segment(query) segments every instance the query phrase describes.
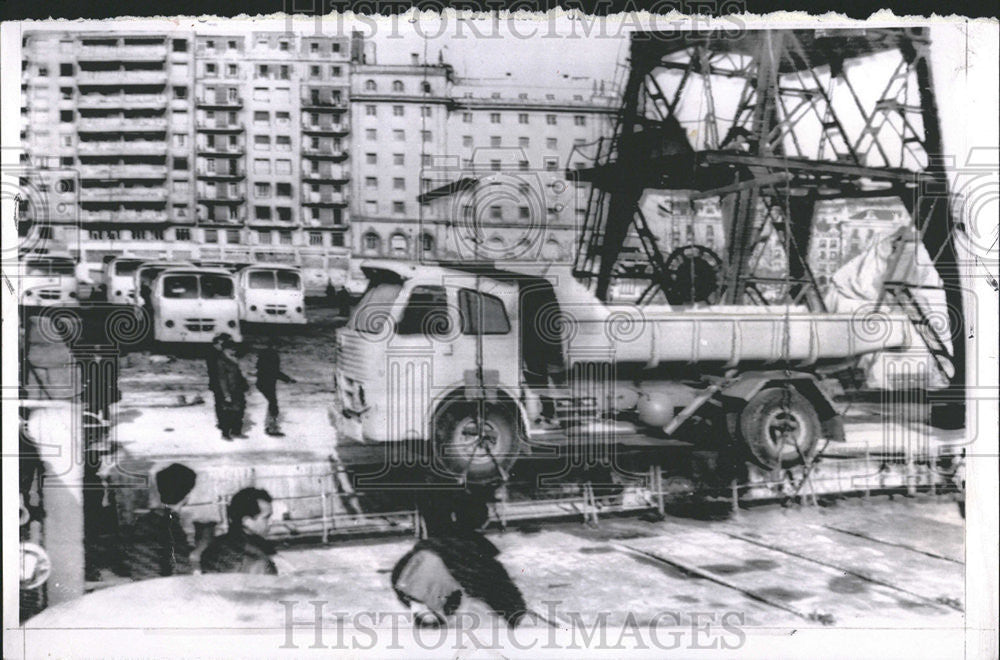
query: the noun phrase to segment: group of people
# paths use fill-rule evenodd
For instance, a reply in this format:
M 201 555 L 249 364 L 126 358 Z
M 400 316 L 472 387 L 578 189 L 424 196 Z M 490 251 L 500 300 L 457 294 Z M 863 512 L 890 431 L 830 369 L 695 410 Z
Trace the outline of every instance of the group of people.
M 174 463 L 156 473 L 155 478 L 160 503 L 137 520 L 129 540 L 127 552 L 130 575 L 135 580 L 196 573 L 225 573 L 278 574 L 273 558 L 276 553 L 274 546 L 267 538 L 272 512 L 272 498 L 266 490 L 251 487 L 242 489 L 233 495 L 227 507 L 228 528 L 225 534 L 202 540 L 198 547 L 192 544 L 181 524 L 180 514 L 196 484 L 196 473 L 185 465 Z
M 236 343 L 228 333 L 220 333 L 214 337 L 206 359 L 209 383 L 209 388 L 213 394 L 217 425 L 225 440 L 248 437 L 243 432 L 247 393 L 249 385 L 242 372 L 236 352 Z M 258 352 L 256 386 L 268 402 L 264 431 L 269 435 L 279 437 L 284 436 L 279 424 L 279 409 L 276 387 L 278 381 L 289 383 L 296 381 L 281 370 L 280 359 L 274 338 L 270 336 L 265 347 Z

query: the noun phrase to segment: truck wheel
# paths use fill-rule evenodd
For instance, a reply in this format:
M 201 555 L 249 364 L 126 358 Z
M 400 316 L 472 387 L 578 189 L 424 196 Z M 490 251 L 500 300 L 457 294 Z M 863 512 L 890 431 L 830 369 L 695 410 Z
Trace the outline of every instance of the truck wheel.
M 507 403 L 455 399 L 446 402 L 439 408 L 434 418 L 434 429 L 433 462 L 435 469 L 453 477 L 463 478 L 469 483 L 491 483 L 505 481 L 521 449 L 523 432 L 521 428 L 521 422 L 514 405 Z
M 804 459 L 811 457 L 816 448 L 820 433 L 820 419 L 810 402 L 794 389 L 773 387 L 762 390 L 748 402 L 740 415 L 739 424 L 742 438 L 752 461 L 765 469 L 774 469 L 779 465 L 789 467 L 802 463 Z

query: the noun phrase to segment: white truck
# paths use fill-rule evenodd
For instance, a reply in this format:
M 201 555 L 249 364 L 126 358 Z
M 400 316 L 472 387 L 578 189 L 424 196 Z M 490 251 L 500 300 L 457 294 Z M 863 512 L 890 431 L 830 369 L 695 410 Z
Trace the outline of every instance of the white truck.
M 330 412 L 340 443 L 412 443 L 425 449 L 433 470 L 471 482 L 505 480 L 516 459 L 558 436 L 571 444 L 641 437 L 647 442 L 703 438 L 706 425 L 731 448 L 765 469 L 799 462 L 816 452 L 819 439 L 843 440 L 843 423 L 823 388 L 821 373 L 863 354 L 906 346 L 911 342 L 908 319 L 885 314 L 831 314 L 784 307 L 714 307 L 682 310 L 602 303 L 565 271 L 526 273 L 469 265 L 428 266 L 375 260 L 362 265 L 370 284 L 347 326 L 338 331 L 334 402 Z

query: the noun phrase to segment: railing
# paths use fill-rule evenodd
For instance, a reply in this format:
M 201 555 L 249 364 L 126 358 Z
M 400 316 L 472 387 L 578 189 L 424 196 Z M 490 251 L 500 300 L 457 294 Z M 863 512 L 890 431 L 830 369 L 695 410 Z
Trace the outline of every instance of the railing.
M 227 154 L 242 155 L 245 151 L 245 147 L 242 145 L 217 144 L 211 145 L 203 144 L 199 144 L 196 148 L 198 152 L 210 153 Z
M 152 223 L 168 221 L 168 214 L 164 211 L 121 211 L 117 212 L 111 211 L 92 212 L 82 211 L 80 214 L 80 219 L 85 222 L 147 222 Z
M 346 107 L 346 100 L 343 98 L 335 100 L 329 99 L 324 99 L 308 97 L 302 97 L 301 104 L 304 107 Z
M 323 170 L 308 172 L 310 171 L 304 171 L 302 175 L 302 179 L 327 180 L 348 180 L 350 177 L 346 170 L 339 168 L 335 169 Z
M 113 202 L 133 200 L 150 201 L 167 201 L 167 192 L 161 188 L 137 188 L 116 187 L 112 188 L 80 188 L 80 199 L 84 201 L 106 201 Z
M 225 98 L 217 96 L 213 98 L 203 96 L 196 99 L 196 104 L 200 106 L 234 107 L 242 107 L 243 103 L 243 99 L 239 96 L 233 97 L 225 97 Z
M 113 94 L 109 95 L 97 94 L 82 94 L 77 97 L 77 106 L 81 108 L 102 107 L 125 107 L 148 106 L 158 106 L 166 104 L 167 99 L 165 95 L 159 94 Z
M 103 84 L 147 84 L 166 83 L 167 75 L 165 71 L 114 70 L 116 71 L 79 71 L 76 78 L 80 83 Z
M 164 59 L 167 54 L 166 46 L 81 46 L 77 52 L 78 59 L 83 60 L 89 58 L 104 60 L 109 59 L 124 61 L 158 59 Z
M 80 178 L 120 179 L 137 178 L 166 178 L 168 171 L 166 166 L 146 165 L 83 165 L 79 167 Z
M 204 130 L 208 131 L 212 130 L 227 131 L 244 131 L 244 125 L 238 122 L 232 123 L 215 120 L 211 121 L 207 120 L 198 120 L 195 127 L 199 130 Z
M 162 130 L 166 130 L 167 124 L 166 118 L 101 118 L 99 119 L 79 119 L 77 123 L 77 131 L 106 131 L 110 132 L 131 131 Z
M 301 129 L 305 132 L 336 133 L 346 133 L 350 130 L 348 126 L 343 124 L 326 124 L 320 123 L 318 124 L 304 123 Z
M 209 178 L 240 178 L 246 176 L 245 169 L 241 167 L 234 170 L 220 170 L 222 171 L 210 170 L 205 167 L 199 167 L 196 171 L 197 176 Z
M 346 157 L 347 153 L 346 149 L 342 148 L 337 148 L 326 146 L 320 147 L 303 147 L 302 150 L 303 155 L 317 157 L 323 157 L 321 156 L 336 158 Z
M 346 204 L 346 199 L 343 193 L 310 193 L 305 196 L 305 203 L 310 203 L 317 204 L 321 203 L 338 204 Z
M 96 141 L 90 142 L 84 141 L 77 144 L 77 151 L 82 154 L 106 154 L 110 153 L 121 154 L 161 154 L 167 151 L 167 141 Z
M 242 203 L 245 199 L 245 195 L 242 193 L 229 193 L 217 192 L 199 191 L 196 196 L 198 200 L 212 202 Z

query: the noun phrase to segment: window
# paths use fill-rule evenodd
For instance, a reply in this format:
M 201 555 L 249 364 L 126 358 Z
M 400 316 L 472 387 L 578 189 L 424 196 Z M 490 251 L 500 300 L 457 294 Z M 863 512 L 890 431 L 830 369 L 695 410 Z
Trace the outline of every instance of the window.
M 490 161 L 490 169 L 493 171 L 501 171 L 501 161 L 498 159 L 494 159 Z
M 518 120 L 519 124 L 528 124 L 529 122 L 529 115 L 526 113 L 520 113 L 518 116 Z
M 402 81 L 397 80 L 392 82 L 392 92 L 404 92 L 404 85 Z
M 337 233 L 331 233 L 331 247 L 344 247 L 344 238 L 343 234 Z
M 198 277 L 195 275 L 174 275 L 165 277 L 163 283 L 163 295 L 166 298 L 183 299 L 198 299 Z
M 451 319 L 448 308 L 446 288 L 438 286 L 415 286 L 412 291 L 409 300 L 401 318 L 397 331 L 399 335 L 418 335 L 422 334 L 447 336 L 451 331 Z
M 401 166 L 405 165 L 405 158 L 404 154 L 400 153 L 393 153 L 393 164 L 397 166 Z
M 73 64 L 69 63 L 60 63 L 60 76 L 72 76 L 74 73 L 74 69 Z
M 271 174 L 271 162 L 267 159 L 254 159 L 254 174 Z
M 206 77 L 217 77 L 217 65 L 214 63 L 205 63 L 205 69 L 204 73 Z
M 218 231 L 213 229 L 205 229 L 204 232 L 204 243 L 214 244 L 218 243 Z
M 519 218 L 524 219 L 528 219 L 530 216 L 530 211 L 529 207 L 525 206 L 520 206 L 518 210 L 519 210 Z
M 278 111 L 275 116 L 276 118 L 276 123 L 278 126 L 287 125 L 290 123 L 290 112 Z
M 432 132 L 428 130 L 422 130 L 421 133 L 422 141 L 425 142 L 430 142 L 432 139 Z
M 259 150 L 264 151 L 270 150 L 270 137 L 266 135 L 256 135 L 254 138 L 254 145 L 255 149 Z
M 275 174 L 290 174 L 292 170 L 291 165 L 291 160 L 285 159 L 278 159 L 276 162 Z
M 503 218 L 502 206 L 498 205 L 492 205 L 490 208 L 490 218 L 499 220 Z
M 187 157 L 173 157 L 173 170 L 186 170 L 189 168 L 188 161 Z
M 272 242 L 272 231 L 257 231 L 257 240 L 258 244 L 266 245 L 270 245 Z
M 271 183 L 255 183 L 254 189 L 255 197 L 262 198 L 266 198 L 271 196 Z
M 371 141 L 375 141 L 377 138 L 377 130 L 373 128 L 365 129 L 366 140 Z
M 374 117 L 377 116 L 377 105 L 365 105 L 365 112 L 366 116 L 370 116 Z
M 426 118 L 430 118 L 432 115 L 432 109 L 428 106 L 421 106 L 421 117 Z
M 401 201 L 394 201 L 392 204 L 392 210 L 394 215 L 405 215 L 405 203 Z
M 363 241 L 363 247 L 366 251 L 373 252 L 377 252 L 380 248 L 380 239 L 378 235 L 372 232 L 364 234 Z
M 64 123 L 68 123 L 74 121 L 74 112 L 71 110 L 60 111 L 60 121 Z
M 556 115 L 552 114 L 548 114 L 547 116 L 546 114 L 546 124 L 549 125 L 555 125 L 557 124 Z
M 579 126 L 586 126 L 586 117 L 583 115 L 574 115 L 574 125 Z
M 284 135 L 280 135 L 276 137 L 276 150 L 281 151 L 291 151 L 291 141 L 290 136 Z
M 473 147 L 473 140 L 472 136 L 467 135 L 462 137 L 462 146 L 469 148 Z
M 552 150 L 557 148 L 557 138 L 546 138 L 546 148 Z
M 365 177 L 365 187 L 368 189 L 377 189 L 378 185 L 377 177 Z
M 490 147 L 496 148 L 501 146 L 501 136 L 491 136 L 490 141 Z
M 191 233 L 189 228 L 175 228 L 175 240 L 180 241 L 187 241 L 191 240 Z
M 292 185 L 289 183 L 276 183 L 276 193 L 278 197 L 292 197 Z
M 309 246 L 323 246 L 323 234 L 320 232 L 311 231 L 313 232 L 309 232 Z
M 473 113 L 469 112 L 463 112 L 462 117 L 463 124 L 464 123 L 472 123 L 473 119 Z
M 333 78 L 342 77 L 342 68 L 339 66 L 330 66 L 330 76 Z
M 490 116 L 490 122 L 494 124 L 498 124 L 501 123 L 501 114 L 499 113 L 491 113 Z
M 405 116 L 405 110 L 404 106 L 400 105 L 393 105 L 393 116 L 397 117 L 401 117 Z
M 530 146 L 530 141 L 528 137 L 519 137 L 518 142 L 519 147 L 526 148 Z
M 379 209 L 377 200 L 366 200 L 365 205 L 366 214 L 370 216 L 374 216 L 378 215 Z
M 215 48 L 215 44 L 214 40 L 206 40 L 205 45 L 206 49 L 209 50 L 214 50 Z
M 266 111 L 254 111 L 254 123 L 259 124 L 268 125 L 270 122 L 270 113 Z
M 292 245 L 292 232 L 288 230 L 279 231 L 279 243 L 283 245 Z
M 319 44 L 315 42 L 311 42 L 313 43 L 310 43 L 310 53 L 319 53 Z
M 234 78 L 238 77 L 239 73 L 238 65 L 234 64 L 227 64 L 226 75 L 229 78 Z
M 400 142 L 405 141 L 405 131 L 401 129 L 393 129 L 393 140 Z
M 240 244 L 240 230 L 236 229 L 227 229 L 226 232 L 226 242 L 229 244 Z
M 405 179 L 401 177 L 394 177 L 393 180 L 393 190 L 405 190 Z
M 289 51 L 289 42 L 287 41 L 282 41 L 280 42 L 279 43 L 279 50 L 285 52 Z
M 268 206 L 255 206 L 255 220 L 270 220 L 272 216 L 271 215 L 271 208 Z
M 510 332 L 511 326 L 502 302 L 498 297 L 468 289 L 461 289 L 458 293 L 458 303 L 462 334 L 506 334 Z
M 372 92 L 377 91 L 377 83 L 373 80 L 367 80 L 365 83 L 365 91 L 369 91 Z
M 377 153 L 366 153 L 366 164 L 373 165 L 377 164 Z
M 558 165 L 559 163 L 558 158 L 552 157 L 546 157 L 544 160 L 544 166 L 546 171 L 554 171 L 558 170 Z
M 187 39 L 174 39 L 172 42 L 172 46 L 173 52 L 187 52 Z

